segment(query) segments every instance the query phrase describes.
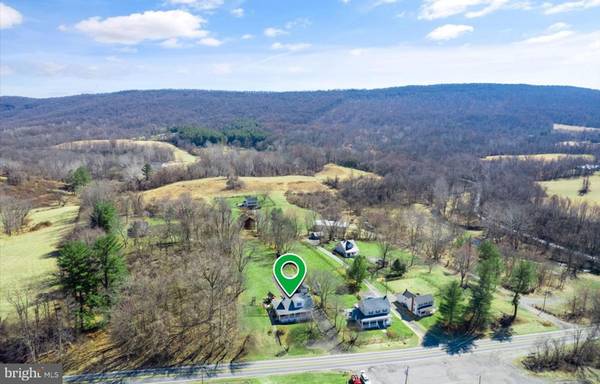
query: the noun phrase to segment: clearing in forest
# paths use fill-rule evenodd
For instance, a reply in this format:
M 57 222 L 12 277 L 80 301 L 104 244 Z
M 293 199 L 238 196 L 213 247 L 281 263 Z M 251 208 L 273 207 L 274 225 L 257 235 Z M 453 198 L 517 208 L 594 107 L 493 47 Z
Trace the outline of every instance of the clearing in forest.
M 53 274 L 57 269 L 54 253 L 61 239 L 73 228 L 79 207 L 75 205 L 51 208 L 41 208 L 32 211 L 29 216 L 31 221 L 29 225 L 22 233 L 12 236 L 0 235 L 0 293 L 0 317 L 4 318 L 14 311 L 7 298 L 14 290 L 32 289 L 33 293 L 42 292 L 48 288 Z M 36 225 L 45 222 L 49 222 L 49 226 L 44 226 L 34 231 L 29 230 Z
M 594 132 L 600 132 L 600 128 L 587 127 L 581 126 L 577 126 L 562 124 L 554 124 L 553 126 L 553 130 L 555 131 L 573 133 Z
M 84 140 L 69 142 L 54 146 L 61 149 L 77 151 L 86 150 L 92 150 L 95 148 L 101 148 L 109 145 L 113 145 L 117 147 L 129 148 L 138 147 L 153 147 L 159 149 L 171 151 L 174 160 L 166 163 L 164 165 L 187 164 L 193 163 L 197 160 L 195 156 L 184 150 L 179 148 L 172 144 L 166 142 L 151 140 L 115 139 L 117 140 Z
M 539 185 L 546 189 L 546 193 L 550 196 L 556 195 L 560 197 L 567 198 L 577 202 L 586 202 L 592 204 L 600 204 L 600 172 L 598 172 L 591 176 L 590 177 L 590 191 L 582 196 L 579 195 L 579 191 L 582 187 L 583 181 L 583 177 L 567 178 L 539 182 Z
M 589 154 L 574 154 L 552 153 L 548 153 L 544 154 L 538 154 L 516 155 L 497 155 L 487 156 L 482 159 L 486 161 L 499 160 L 509 160 L 514 159 L 521 160 L 544 161 L 553 161 L 567 159 L 583 159 L 591 161 L 594 161 L 594 156 Z
M 325 181 L 328 179 L 333 179 L 337 177 L 342 180 L 359 177 L 371 177 L 380 178 L 380 176 L 373 173 L 330 163 L 325 165 L 321 171 L 315 174 L 316 178 L 321 181 Z
M 227 197 L 251 194 L 284 193 L 288 191 L 299 192 L 316 192 L 330 190 L 323 182 L 328 179 L 337 177 L 341 180 L 353 177 L 364 176 L 379 177 L 374 174 L 332 164 L 327 164 L 322 171 L 312 176 L 293 175 L 265 177 L 238 177 L 243 184 L 242 188 L 234 190 L 226 190 L 226 177 L 215 177 L 177 182 L 144 192 L 144 198 L 147 200 L 167 198 L 175 198 L 187 192 L 192 198 L 204 198 Z

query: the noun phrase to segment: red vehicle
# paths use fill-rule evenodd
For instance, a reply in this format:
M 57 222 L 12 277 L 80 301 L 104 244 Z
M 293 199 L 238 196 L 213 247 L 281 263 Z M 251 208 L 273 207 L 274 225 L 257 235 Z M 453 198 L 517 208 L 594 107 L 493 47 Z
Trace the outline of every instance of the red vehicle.
M 362 384 L 361 380 L 358 375 L 352 375 L 349 382 L 351 384 Z

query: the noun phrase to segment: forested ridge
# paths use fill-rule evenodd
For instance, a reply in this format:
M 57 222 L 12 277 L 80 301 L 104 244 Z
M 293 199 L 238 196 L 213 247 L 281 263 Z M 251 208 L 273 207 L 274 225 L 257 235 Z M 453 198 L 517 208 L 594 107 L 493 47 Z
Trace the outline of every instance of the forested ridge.
M 407 136 L 434 137 L 455 142 L 468 142 L 475 146 L 479 140 L 491 145 L 490 137 L 498 138 L 495 145 L 502 145 L 509 134 L 515 141 L 521 136 L 547 134 L 554 123 L 561 123 L 588 126 L 600 126 L 600 91 L 573 87 L 483 84 L 452 85 L 415 86 L 370 90 L 342 90 L 307 92 L 240 92 L 185 90 L 124 91 L 115 93 L 40 99 L 4 96 L 0 98 L 0 126 L 3 142 L 26 146 L 36 144 L 25 137 L 35 137 L 37 142 L 44 141 L 58 142 L 78 138 L 126 137 L 156 133 L 173 126 L 200 125 L 218 129 L 241 117 L 255 119 L 267 130 L 289 140 L 327 144 L 393 143 L 402 142 Z

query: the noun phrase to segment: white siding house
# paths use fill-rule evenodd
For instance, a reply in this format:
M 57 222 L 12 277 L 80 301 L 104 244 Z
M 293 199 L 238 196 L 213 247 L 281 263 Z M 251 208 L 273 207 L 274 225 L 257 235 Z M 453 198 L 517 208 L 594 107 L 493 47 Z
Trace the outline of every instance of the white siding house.
M 354 240 L 341 240 L 336 246 L 334 250 L 335 252 L 344 257 L 349 258 L 356 257 L 359 253 L 359 248 Z
M 415 315 L 421 317 L 431 315 L 434 311 L 434 299 L 431 294 L 423 295 L 418 294 L 420 293 L 415 294 L 407 290 L 397 296 L 397 301 L 402 304 L 411 312 Z

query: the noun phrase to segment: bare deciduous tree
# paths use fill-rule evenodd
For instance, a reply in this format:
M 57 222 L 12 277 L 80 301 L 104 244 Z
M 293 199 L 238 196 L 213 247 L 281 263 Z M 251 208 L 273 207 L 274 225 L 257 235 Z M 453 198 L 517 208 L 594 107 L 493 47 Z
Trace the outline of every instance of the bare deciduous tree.
M 25 225 L 27 216 L 31 208 L 31 203 L 26 200 L 21 200 L 8 196 L 0 196 L 0 214 L 2 221 L 3 229 L 4 233 L 10 236 L 20 230 Z

